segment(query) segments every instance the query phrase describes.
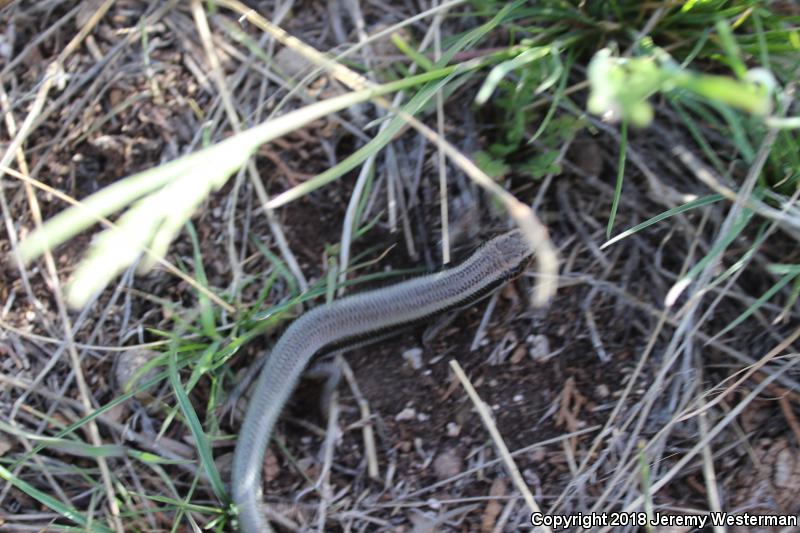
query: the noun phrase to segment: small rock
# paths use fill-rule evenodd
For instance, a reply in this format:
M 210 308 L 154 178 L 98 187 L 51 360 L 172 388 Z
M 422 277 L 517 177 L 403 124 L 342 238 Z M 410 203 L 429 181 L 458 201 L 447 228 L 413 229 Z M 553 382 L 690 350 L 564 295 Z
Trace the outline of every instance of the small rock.
M 457 475 L 463 471 L 463 464 L 461 458 L 454 449 L 450 449 L 441 453 L 434 459 L 433 466 L 435 474 L 439 480 L 449 479 Z
M 537 362 L 545 362 L 552 356 L 548 337 L 539 333 L 538 335 L 531 335 L 526 338 L 526 342 L 530 347 L 528 352 L 532 359 Z
M 421 348 L 416 347 L 407 350 L 402 353 L 402 357 L 409 365 L 412 369 L 416 370 L 420 370 L 423 366 L 422 359 L 422 353 L 423 353 Z
M 532 450 L 528 455 L 528 456 L 532 462 L 539 463 L 543 462 L 546 457 L 545 449 L 542 447 Z
M 416 410 L 410 407 L 406 407 L 395 416 L 395 421 L 403 421 L 414 420 L 417 415 Z
M 316 66 L 293 48 L 288 47 L 284 47 L 275 54 L 274 61 L 282 73 L 288 77 L 299 81 L 302 78 L 316 68 Z
M 514 350 L 509 360 L 513 364 L 519 364 L 523 359 L 527 351 L 525 346 L 523 344 L 519 344 Z
M 608 397 L 610 393 L 609 387 L 604 384 L 600 384 L 595 387 L 595 393 L 596 397 L 600 399 L 604 399 Z
M 115 383 L 118 393 L 125 393 L 154 378 L 159 372 L 159 368 L 152 368 L 143 373 L 141 370 L 146 364 L 154 358 L 161 355 L 157 352 L 150 350 L 131 349 L 120 353 L 114 363 L 114 369 Z M 150 398 L 149 391 L 143 391 L 136 394 L 136 399 L 143 400 Z

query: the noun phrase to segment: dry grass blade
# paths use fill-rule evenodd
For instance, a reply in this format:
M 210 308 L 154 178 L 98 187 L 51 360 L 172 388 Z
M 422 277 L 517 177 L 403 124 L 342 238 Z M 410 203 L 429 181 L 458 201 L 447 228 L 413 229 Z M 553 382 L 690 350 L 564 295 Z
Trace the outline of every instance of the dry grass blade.
M 451 360 L 449 365 L 465 389 L 477 411 L 484 425 L 490 434 L 497 450 L 515 486 L 522 496 L 532 513 L 542 514 L 541 510 L 523 479 L 509 451 L 492 418 L 490 410 L 481 399 L 457 361 Z M 551 533 L 551 529 L 546 526 L 541 526 L 542 531 Z

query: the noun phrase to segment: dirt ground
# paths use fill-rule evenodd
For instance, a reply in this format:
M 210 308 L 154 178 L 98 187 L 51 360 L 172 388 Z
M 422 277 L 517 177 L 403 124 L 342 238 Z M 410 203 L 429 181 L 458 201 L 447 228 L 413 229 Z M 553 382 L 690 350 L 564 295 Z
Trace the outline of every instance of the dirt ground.
M 705 515 L 714 510 L 795 516 L 800 512 L 798 370 L 786 367 L 796 349 L 797 307 L 783 308 L 784 298 L 772 299 L 728 334 L 714 337 L 776 282 L 763 266 L 797 261 L 795 242 L 779 229 L 773 231 L 747 270 L 712 288 L 694 308 L 695 285 L 669 309 L 664 302 L 671 287 L 710 250 L 731 206 L 722 201 L 669 218 L 604 249 L 620 148 L 617 128 L 586 114 L 584 127 L 565 145 L 558 170 L 536 180 L 512 173 L 499 182 L 520 200 L 534 207 L 560 254 L 558 292 L 547 308 L 533 309 L 527 298 L 537 279 L 534 269 L 472 307 L 344 355 L 354 377 L 342 380 L 333 406 L 320 407 L 321 384 L 304 380 L 284 414 L 264 464 L 265 499 L 285 530 L 376 531 L 515 531 L 530 525 L 530 510 L 498 455 L 496 444 L 449 365 L 455 358 L 475 386 L 536 503 L 550 515 L 649 509 L 676 516 Z M 227 506 L 202 470 L 199 450 L 166 376 L 146 393 L 122 401 L 121 368 L 169 351 L 168 339 L 175 333 L 184 387 L 198 373 L 187 395 L 203 426 L 222 482 L 228 484 L 231 458 L 247 399 L 236 386 L 253 378 L 248 369 L 274 345 L 289 316 L 239 348 L 235 341 L 258 326 L 244 314 L 284 302 L 293 289 L 280 275 L 261 304 L 258 295 L 275 267 L 254 241 L 280 255 L 251 179 L 230 180 L 204 202 L 191 218 L 197 242 L 185 228 L 169 247 L 165 259 L 194 278 L 199 249 L 207 286 L 236 308 L 236 313 L 215 309 L 216 339 L 203 328 L 197 290 L 162 267 L 141 275 L 128 271 L 83 310 L 63 311 L 59 292 L 84 256 L 98 227 L 82 232 L 53 251 L 57 284 L 44 258 L 23 266 L 15 259 L 16 244 L 67 205 L 59 197 L 8 172 L 3 178 L 0 289 L 0 352 L 2 356 L 0 466 L 33 491 L 5 481 L 0 487 L 0 529 L 14 531 L 62 530 L 75 523 L 34 495 L 38 490 L 57 503 L 109 524 L 108 490 L 116 494 L 124 531 L 225 529 Z M 124 0 L 114 4 L 73 51 L 67 44 L 103 5 L 100 1 L 14 3 L 0 11 L 0 64 L 3 154 L 31 112 L 37 116 L 11 168 L 73 198 L 83 199 L 114 182 L 231 136 L 232 131 L 189 3 Z M 367 265 L 352 277 L 411 269 L 433 271 L 441 265 L 437 150 L 408 129 L 390 143 L 403 179 L 401 222 L 390 224 L 387 157 L 379 156 L 365 223 L 378 220 L 354 245 L 352 255 Z M 675 206 L 674 195 L 706 195 L 710 192 L 672 152 L 677 143 L 703 157 L 671 110 L 659 108 L 656 127 L 632 132 L 615 234 Z M 363 127 L 378 115 L 365 103 L 354 111 L 324 118 L 261 147 L 254 158 L 256 174 L 271 197 L 312 178 L 349 155 L 377 130 Z M 273 212 L 308 282 L 326 279 L 359 169 Z M 263 121 L 288 93 L 269 66 L 225 29 L 238 15 L 223 9 L 208 18 L 236 108 L 247 127 Z M 509 224 L 507 215 L 454 165 L 447 166 L 453 253 L 456 261 Z M 345 47 L 338 34 L 358 40 L 351 18 L 333 20 L 324 3 L 302 1 L 280 20 L 280 27 L 322 51 Z M 471 80 L 444 101 L 445 136 L 469 156 L 492 138 L 491 107 L 476 114 L 463 112 L 480 84 Z M 414 15 L 412 4 L 374 2 L 363 8 L 368 32 Z M 288 99 L 287 111 L 343 91 L 339 83 L 324 74 L 313 78 L 302 98 Z M 748 250 L 759 234 L 755 226 L 737 238 L 712 274 L 719 275 Z M 63 66 L 38 113 L 35 100 L 47 68 L 63 53 Z M 378 477 L 369 476 L 364 426 L 374 431 Z M 372 51 L 376 66 L 396 61 L 398 51 L 384 42 Z M 282 50 L 250 24 L 243 29 L 269 55 Z M 117 446 L 104 452 L 112 488 L 88 445 Z M 89 396 L 87 409 L 72 357 L 78 358 Z M 391 278 L 358 284 L 351 293 L 393 282 Z M 252 2 L 267 17 L 277 16 L 271 2 Z M 416 21 L 405 30 L 421 37 L 428 25 Z M 433 127 L 437 117 L 432 111 L 418 117 Z M 727 153 L 726 139 L 712 138 L 721 154 Z M 54 435 L 67 441 L 36 449 Z M 108 405 L 90 424 L 83 417 Z M 745 371 L 767 355 L 757 371 Z M 658 526 L 655 531 L 692 531 Z M 611 530 L 641 530 L 624 524 Z

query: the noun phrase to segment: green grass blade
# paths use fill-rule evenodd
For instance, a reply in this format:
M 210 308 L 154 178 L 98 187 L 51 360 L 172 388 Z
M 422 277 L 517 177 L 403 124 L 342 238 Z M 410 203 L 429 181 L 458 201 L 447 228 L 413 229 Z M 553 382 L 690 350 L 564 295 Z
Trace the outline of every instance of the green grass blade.
M 737 113 L 729 106 L 721 102 L 712 101 L 708 104 L 712 107 L 723 117 L 727 124 L 726 130 L 731 138 L 734 145 L 742 156 L 745 163 L 752 163 L 755 157 L 755 151 L 748 138 L 747 129 L 743 123 L 742 115 Z
M 709 119 L 713 118 L 711 113 L 689 95 L 681 95 L 681 97 L 672 97 L 668 96 L 668 100 L 687 128 L 690 134 L 702 151 L 706 158 L 711 163 L 718 174 L 723 175 L 727 172 L 725 166 L 693 118 L 684 108 L 685 106 L 706 119 L 713 124 Z
M 728 61 L 728 65 L 733 71 L 739 79 L 744 79 L 747 71 L 747 67 L 741 57 L 741 52 L 730 27 L 726 21 L 720 19 L 715 23 L 715 28 L 719 37 L 720 43 L 726 55 Z
M 194 270 L 194 277 L 200 285 L 210 291 L 208 280 L 203 263 L 203 256 L 197 233 L 191 221 L 187 221 L 186 226 L 193 248 Z M 197 291 L 197 294 L 200 307 L 200 317 L 203 330 L 206 336 L 213 339 L 219 339 L 221 335 L 217 332 L 214 311 L 210 300 L 203 291 Z
M 138 386 L 136 389 L 126 392 L 115 398 L 106 404 L 87 415 L 72 423 L 56 433 L 52 438 L 61 438 L 74 432 L 88 422 L 96 418 L 133 397 L 147 390 L 151 387 L 159 383 L 166 377 L 166 373 L 162 372 Z M 43 441 L 31 450 L 20 456 L 13 464 L 13 468 L 30 460 L 32 456 L 39 453 L 50 445 L 50 441 Z
M 620 139 L 620 153 L 618 162 L 617 175 L 613 200 L 606 231 L 606 238 L 610 238 L 617 212 L 623 184 L 626 156 L 628 132 L 628 120 L 623 120 L 621 124 Z
M 420 67 L 424 71 L 430 71 L 434 69 L 434 64 L 424 55 L 418 52 L 398 33 L 391 34 L 391 42 L 397 47 L 399 51 L 405 55 Z
M 712 338 L 716 339 L 730 331 L 740 324 L 750 316 L 757 310 L 767 301 L 771 298 L 781 289 L 795 278 L 797 274 L 789 274 L 785 275 L 766 291 L 752 304 L 742 313 L 716 334 Z
M 90 521 L 74 508 L 66 506 L 58 500 L 13 475 L 13 473 L 0 464 L 0 478 L 9 483 L 16 488 L 55 512 L 77 524 L 86 527 L 90 527 Z M 96 531 L 111 533 L 112 530 L 92 520 L 91 528 Z
M 629 229 L 624 231 L 606 242 L 600 248 L 601 250 L 635 233 L 675 215 L 700 207 L 714 203 L 722 199 L 722 195 L 716 194 L 703 197 L 691 201 L 661 213 Z
M 573 59 L 571 52 L 566 61 L 566 66 L 562 65 L 557 55 L 554 55 L 554 61 L 560 70 L 560 79 L 559 84 L 552 98 L 552 101 L 540 125 L 528 141 L 528 144 L 532 144 L 543 134 L 555 115 L 559 104 L 564 94 L 571 70 Z
M 127 455 L 127 448 L 123 446 L 113 444 L 103 445 L 93 445 L 77 440 L 72 440 L 35 434 L 19 428 L 0 420 L 0 431 L 12 435 L 18 436 L 36 442 L 46 442 L 50 448 L 73 456 L 90 458 L 103 457 L 123 457 Z
M 217 498 L 222 502 L 228 502 L 227 493 L 216 466 L 208 439 L 197 415 L 185 391 L 178 375 L 177 366 L 177 353 L 173 350 L 170 355 L 169 360 L 168 375 L 179 406 L 184 416 L 187 425 L 191 432 L 197 448 L 201 465 L 208 476 L 212 490 Z
M 753 211 L 745 208 L 739 215 L 726 236 L 713 246 L 705 256 L 693 267 L 689 271 L 686 275 L 675 283 L 668 293 L 665 299 L 665 303 L 669 307 L 673 305 L 683 291 L 697 276 L 707 265 L 713 259 L 722 253 L 741 232 L 747 225 L 753 215 Z
M 509 73 L 524 66 L 537 61 L 553 53 L 552 46 L 541 46 L 529 48 L 515 57 L 499 64 L 492 68 L 478 92 L 475 98 L 475 103 L 482 105 L 488 100 L 502 80 Z

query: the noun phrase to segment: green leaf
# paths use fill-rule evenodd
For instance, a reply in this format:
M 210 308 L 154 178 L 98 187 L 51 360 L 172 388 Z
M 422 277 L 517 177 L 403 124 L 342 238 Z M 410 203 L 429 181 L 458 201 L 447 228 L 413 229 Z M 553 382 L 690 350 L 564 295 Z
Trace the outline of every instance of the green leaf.
M 493 178 L 498 178 L 503 176 L 509 172 L 510 168 L 503 160 L 494 158 L 485 151 L 478 151 L 473 154 L 473 158 L 477 166 L 488 175 Z
M 517 166 L 518 171 L 528 174 L 535 179 L 539 179 L 549 174 L 559 174 L 561 171 L 561 166 L 556 163 L 560 150 L 548 150 L 529 159 L 523 163 Z

